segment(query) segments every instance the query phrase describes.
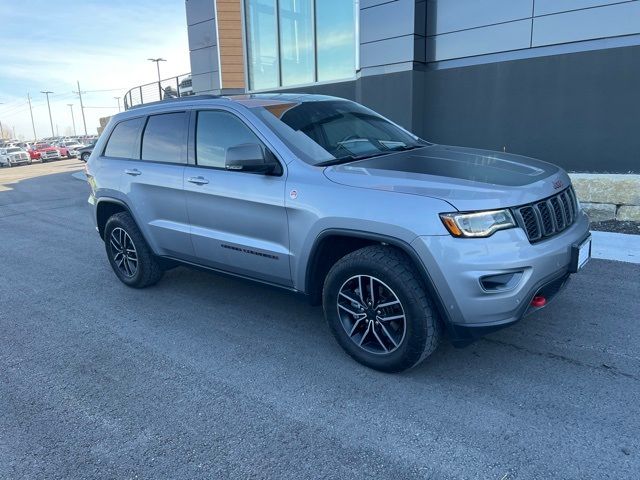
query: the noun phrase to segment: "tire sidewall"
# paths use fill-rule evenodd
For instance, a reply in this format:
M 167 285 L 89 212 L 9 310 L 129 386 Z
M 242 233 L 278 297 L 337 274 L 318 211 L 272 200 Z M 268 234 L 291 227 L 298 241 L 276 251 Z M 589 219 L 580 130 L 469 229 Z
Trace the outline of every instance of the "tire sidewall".
M 427 340 L 427 329 L 426 312 L 422 311 L 417 300 L 393 272 L 370 261 L 359 259 L 350 259 L 347 265 L 334 267 L 327 277 L 323 294 L 323 308 L 328 325 L 339 344 L 357 361 L 377 370 L 392 372 L 401 371 L 414 365 L 420 358 Z M 400 346 L 394 351 L 388 354 L 373 354 L 362 349 L 350 339 L 342 324 L 338 314 L 337 303 L 338 296 L 341 286 L 350 278 L 359 275 L 367 275 L 374 276 L 392 289 L 401 303 L 405 314 L 405 336 Z

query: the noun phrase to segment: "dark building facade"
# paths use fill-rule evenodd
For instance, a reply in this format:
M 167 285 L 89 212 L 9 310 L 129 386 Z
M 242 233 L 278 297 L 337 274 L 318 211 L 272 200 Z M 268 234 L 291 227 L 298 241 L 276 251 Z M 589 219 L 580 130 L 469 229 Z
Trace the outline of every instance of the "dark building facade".
M 194 92 L 224 93 L 276 91 L 295 91 L 336 95 L 361 102 L 430 141 L 513 152 L 540 158 L 579 172 L 640 173 L 640 1 L 574 0 L 186 0 L 186 6 Z

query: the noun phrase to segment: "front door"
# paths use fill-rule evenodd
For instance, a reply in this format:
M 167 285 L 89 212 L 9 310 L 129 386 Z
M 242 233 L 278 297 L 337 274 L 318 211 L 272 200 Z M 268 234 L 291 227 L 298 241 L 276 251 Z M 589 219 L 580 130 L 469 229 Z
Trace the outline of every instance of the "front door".
M 267 148 L 252 129 L 235 114 L 220 110 L 205 110 L 198 112 L 195 133 L 195 165 L 187 166 L 185 172 L 185 190 L 193 245 L 196 257 L 207 266 L 287 286 L 291 286 L 290 259 L 287 216 L 284 203 L 286 176 L 282 174 L 278 176 L 225 170 L 225 158 L 227 147 L 252 143 Z

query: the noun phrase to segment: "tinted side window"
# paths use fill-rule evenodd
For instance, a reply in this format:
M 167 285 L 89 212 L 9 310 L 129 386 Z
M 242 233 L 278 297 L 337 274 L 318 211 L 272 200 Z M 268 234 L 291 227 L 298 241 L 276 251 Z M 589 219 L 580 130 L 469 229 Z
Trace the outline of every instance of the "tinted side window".
M 200 111 L 198 115 L 196 138 L 196 157 L 198 165 L 220 168 L 225 168 L 226 151 L 229 147 L 248 143 L 263 144 L 256 135 L 238 118 L 230 113 L 219 111 Z
M 136 118 L 118 123 L 111 134 L 105 149 L 104 155 L 113 157 L 138 159 L 140 154 L 136 150 L 138 135 L 141 126 L 145 118 Z
M 142 159 L 147 160 L 174 163 L 185 163 L 183 156 L 183 150 L 186 145 L 187 123 L 187 115 L 184 111 L 177 113 L 173 113 L 154 115 L 149 117 L 144 133 L 142 143 Z

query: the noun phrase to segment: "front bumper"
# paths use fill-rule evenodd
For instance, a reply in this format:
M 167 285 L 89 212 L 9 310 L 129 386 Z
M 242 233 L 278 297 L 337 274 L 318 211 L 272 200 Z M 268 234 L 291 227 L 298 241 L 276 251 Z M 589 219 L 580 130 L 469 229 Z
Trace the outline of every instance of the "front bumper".
M 10 165 L 20 165 L 27 164 L 31 161 L 30 160 L 29 158 L 22 158 L 18 159 L 11 159 L 8 161 L 12 164 Z
M 513 323 L 535 310 L 531 306 L 532 298 L 544 289 L 548 301 L 563 288 L 570 274 L 572 246 L 582 241 L 589 233 L 589 220 L 582 211 L 573 225 L 558 235 L 547 240 L 531 244 L 523 230 L 518 228 L 499 231 L 490 237 L 481 239 L 455 238 L 451 236 L 431 236 L 419 237 L 411 244 L 422 260 L 436 291 L 454 341 L 472 338 Z M 481 280 L 514 274 L 514 280 L 503 288 L 488 290 Z

